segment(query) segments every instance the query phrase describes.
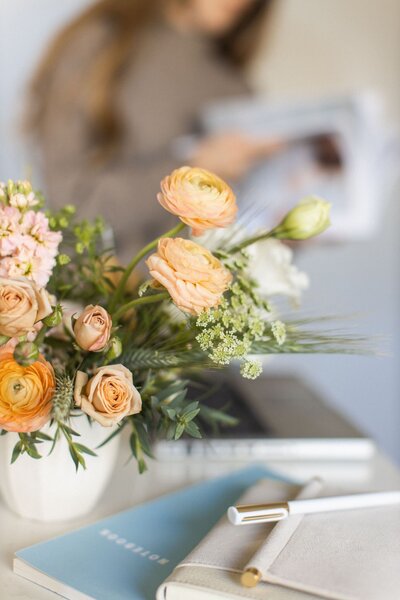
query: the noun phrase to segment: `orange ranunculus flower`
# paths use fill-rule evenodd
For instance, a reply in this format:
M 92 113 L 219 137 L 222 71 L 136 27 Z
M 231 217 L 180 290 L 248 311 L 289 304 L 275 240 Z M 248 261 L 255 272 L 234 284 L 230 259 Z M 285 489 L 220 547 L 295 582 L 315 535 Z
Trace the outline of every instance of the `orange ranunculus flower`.
M 195 315 L 200 314 L 203 310 L 217 306 L 220 302 L 223 294 L 228 288 L 232 280 L 232 274 L 224 267 L 222 263 L 205 248 L 192 241 L 180 238 L 162 238 L 159 242 L 157 251 L 146 260 L 150 273 L 155 280 L 167 289 L 177 307 L 187 313 Z
M 204 169 L 185 166 L 175 170 L 161 181 L 161 192 L 157 196 L 160 203 L 166 210 L 180 218 L 183 222 L 191 227 L 193 235 L 197 236 L 202 234 L 205 230 L 227 226 L 234 222 L 237 211 L 236 198 L 231 188 L 221 179 L 212 173 Z
M 14 359 L 10 349 L 1 349 L 0 354 L 0 428 L 14 432 L 30 432 L 38 430 L 50 420 L 52 404 L 51 400 L 55 389 L 55 378 L 52 366 L 40 355 L 39 360 L 27 367 L 20 366 Z

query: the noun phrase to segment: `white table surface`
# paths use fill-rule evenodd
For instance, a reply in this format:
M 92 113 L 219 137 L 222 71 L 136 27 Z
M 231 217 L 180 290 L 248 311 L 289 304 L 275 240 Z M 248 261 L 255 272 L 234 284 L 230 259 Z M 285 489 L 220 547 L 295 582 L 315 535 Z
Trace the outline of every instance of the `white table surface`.
M 82 519 L 61 523 L 42 523 L 22 519 L 15 515 L 0 502 L 0 600 L 53 600 L 60 597 L 12 573 L 12 560 L 15 551 L 24 547 L 50 538 L 148 500 L 206 478 L 215 477 L 246 465 L 239 461 L 213 461 L 209 460 L 198 462 L 152 462 L 148 472 L 141 476 L 137 474 L 134 461 L 126 465 L 126 447 L 122 451 L 115 473 L 105 494 L 96 510 Z M 378 452 L 374 458 L 367 462 L 285 461 L 274 461 L 266 463 L 268 467 L 298 481 L 304 481 L 313 476 L 317 475 L 351 490 L 359 486 L 368 489 L 400 489 L 400 470 L 396 467 L 384 456 Z

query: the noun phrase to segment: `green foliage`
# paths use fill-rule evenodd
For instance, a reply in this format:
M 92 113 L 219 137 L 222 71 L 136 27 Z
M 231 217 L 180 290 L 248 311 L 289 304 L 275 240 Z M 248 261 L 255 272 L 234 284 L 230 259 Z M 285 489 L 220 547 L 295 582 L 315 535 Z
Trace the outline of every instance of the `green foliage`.
M 75 237 L 75 249 L 78 254 L 83 254 L 85 250 L 90 254 L 92 254 L 96 252 L 97 239 L 101 236 L 104 231 L 104 224 L 102 219 L 98 218 L 93 222 L 84 220 L 75 225 L 73 230 Z
M 211 363 L 206 354 L 199 349 L 194 348 L 186 350 L 184 349 L 170 350 L 147 348 L 141 348 L 131 347 L 124 352 L 120 358 L 120 362 L 128 368 L 132 370 L 159 369 L 165 369 L 169 368 L 173 369 L 185 367 L 198 366 L 207 366 Z
M 205 422 L 210 425 L 212 429 L 215 433 L 219 431 L 221 427 L 232 427 L 236 426 L 239 422 L 237 418 L 233 417 L 227 412 L 224 410 L 220 410 L 208 407 L 209 406 L 200 403 L 200 411 L 199 416 L 200 420 Z M 228 406 L 226 410 L 230 410 Z
M 120 434 L 127 424 L 128 420 L 126 419 L 117 424 L 117 425 L 116 429 L 108 436 L 105 439 L 96 449 L 100 449 L 108 443 L 115 437 Z
M 339 331 L 330 331 L 321 332 L 317 330 L 304 329 L 304 324 L 318 324 L 320 320 L 316 318 L 296 321 L 286 321 L 286 334 L 285 339 L 282 344 L 277 344 L 275 340 L 269 339 L 262 339 L 254 341 L 251 348 L 251 353 L 260 355 L 277 354 L 312 354 L 316 353 L 321 354 L 372 354 L 373 350 L 368 345 L 368 340 L 365 338 L 343 333 Z
M 53 442 L 49 454 L 54 450 L 55 445 L 62 435 L 66 439 L 70 455 L 74 463 L 77 471 L 80 466 L 86 468 L 84 454 L 96 456 L 94 452 L 82 444 L 76 442 L 73 438 L 81 435 L 65 424 L 57 423 L 56 431 L 53 438 L 50 436 L 40 431 L 29 433 L 19 433 L 19 440 L 14 447 L 11 459 L 12 464 L 24 453 L 28 454 L 31 458 L 38 459 L 42 458 L 37 446 L 44 442 Z
M 139 417 L 132 416 L 128 419 L 132 429 L 129 442 L 132 454 L 136 459 L 138 465 L 139 473 L 142 473 L 148 469 L 144 458 L 145 455 L 153 459 L 153 455 L 151 451 L 151 443 L 146 423 Z
M 193 421 L 200 411 L 199 402 L 186 402 L 188 381 L 186 380 L 177 379 L 171 382 L 166 382 L 167 385 L 151 395 L 150 399 L 152 411 L 157 411 L 159 416 L 158 427 L 159 432 L 169 440 L 178 440 L 185 432 L 192 437 L 201 437 L 200 431 L 197 425 Z
M 115 288 L 113 281 L 113 274 L 121 268 L 111 261 L 114 253 L 103 248 L 103 238 L 104 226 L 103 221 L 99 218 L 92 222 L 87 220 L 77 220 L 75 207 L 68 205 L 56 214 L 47 210 L 47 216 L 52 229 L 63 231 L 63 240 L 54 270 L 48 288 L 57 295 L 59 301 L 66 299 L 77 300 L 95 304 L 110 297 Z
M 38 459 L 42 458 L 42 456 L 39 452 L 37 446 L 45 441 L 52 441 L 52 438 L 46 434 L 40 431 L 29 433 L 18 433 L 19 440 L 14 447 L 12 454 L 11 463 L 14 463 L 18 458 L 21 454 L 27 453 L 31 458 Z
M 75 431 L 69 426 L 64 423 L 58 422 L 56 424 L 56 431 L 53 439 L 53 443 L 49 454 L 51 454 L 58 440 L 63 436 L 67 443 L 70 456 L 74 463 L 77 472 L 80 466 L 84 469 L 86 469 L 86 464 L 84 455 L 97 456 L 95 452 L 82 444 L 75 441 L 73 437 L 80 437 L 80 434 Z

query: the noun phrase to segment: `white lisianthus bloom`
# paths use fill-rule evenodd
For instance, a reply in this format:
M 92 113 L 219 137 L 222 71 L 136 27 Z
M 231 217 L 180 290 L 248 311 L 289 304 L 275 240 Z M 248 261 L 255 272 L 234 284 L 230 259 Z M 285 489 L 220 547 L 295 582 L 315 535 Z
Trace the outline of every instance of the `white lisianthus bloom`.
M 264 296 L 268 297 L 276 295 L 283 295 L 289 297 L 297 303 L 300 299 L 302 292 L 309 287 L 309 279 L 307 274 L 299 270 L 296 266 L 292 264 L 293 252 L 289 247 L 278 240 L 272 238 L 257 243 L 248 248 L 251 259 L 249 269 L 250 275 L 259 285 L 258 291 Z
M 205 247 L 212 252 L 217 250 L 222 246 L 224 246 L 224 241 L 229 238 L 229 237 L 234 229 L 232 226 L 224 229 L 217 229 L 209 230 L 205 232 L 200 236 L 194 238 L 191 235 L 190 238 Z

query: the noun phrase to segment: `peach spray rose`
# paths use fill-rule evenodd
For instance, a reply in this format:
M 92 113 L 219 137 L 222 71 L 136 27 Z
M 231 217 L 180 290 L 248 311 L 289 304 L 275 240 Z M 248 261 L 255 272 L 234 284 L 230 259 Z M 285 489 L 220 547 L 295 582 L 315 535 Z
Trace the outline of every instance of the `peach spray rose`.
M 166 210 L 180 218 L 182 222 L 192 227 L 192 234 L 196 236 L 200 235 L 206 230 L 218 227 L 225 227 L 234 222 L 237 211 L 236 199 L 232 189 L 221 179 L 212 173 L 204 169 L 185 166 L 175 170 L 161 181 L 161 191 L 158 195 L 158 201 Z
M 175 304 L 184 312 L 195 315 L 200 313 L 204 310 L 218 305 L 223 294 L 228 288 L 232 280 L 232 274 L 223 266 L 221 262 L 206 249 L 192 241 L 179 238 L 163 238 L 159 241 L 157 252 L 149 257 L 146 262 L 153 278 L 167 289 Z
M 13 279 L 0 277 L 0 334 L 9 337 L 19 337 L 31 333 L 34 329 L 34 325 L 53 312 L 48 295 L 45 289 L 39 289 L 34 282 L 24 278 L 17 278 Z
M 78 371 L 76 375 L 74 394 L 75 403 L 86 414 L 104 426 L 111 426 L 115 425 L 127 416 L 139 413 L 142 407 L 141 397 L 133 382 L 132 373 L 122 365 L 111 365 L 98 368 L 94 371 L 94 375 L 90 380 L 85 372 Z

